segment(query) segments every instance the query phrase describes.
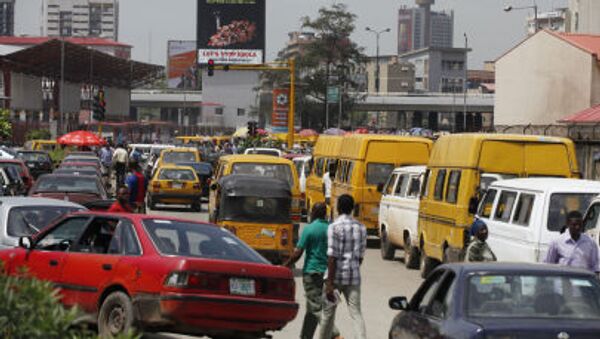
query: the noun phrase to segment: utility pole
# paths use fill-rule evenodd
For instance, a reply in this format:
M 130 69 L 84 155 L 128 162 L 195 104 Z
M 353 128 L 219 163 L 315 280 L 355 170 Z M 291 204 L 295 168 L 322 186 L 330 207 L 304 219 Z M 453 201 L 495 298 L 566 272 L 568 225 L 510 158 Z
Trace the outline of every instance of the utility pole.
M 57 129 L 57 134 L 62 135 L 62 133 L 64 126 L 64 88 L 65 80 L 64 82 L 65 72 L 65 45 L 64 36 L 61 39 L 61 81 L 60 85 L 59 94 L 60 126 Z
M 467 130 L 467 106 L 468 74 L 468 37 L 466 33 L 464 33 L 465 45 L 465 54 L 464 71 L 463 94 L 464 104 L 463 108 L 464 128 L 464 132 L 468 131 Z
M 380 91 L 380 36 L 382 33 L 386 33 L 391 31 L 391 29 L 387 28 L 383 30 L 378 31 L 373 29 L 369 27 L 366 27 L 365 30 L 372 33 L 376 35 L 376 72 L 375 87 L 377 95 Z

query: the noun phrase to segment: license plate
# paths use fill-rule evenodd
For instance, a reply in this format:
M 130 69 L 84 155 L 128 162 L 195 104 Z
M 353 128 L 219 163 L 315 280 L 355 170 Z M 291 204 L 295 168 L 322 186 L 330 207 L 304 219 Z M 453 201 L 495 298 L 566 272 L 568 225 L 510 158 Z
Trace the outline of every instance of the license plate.
M 179 189 L 183 188 L 183 184 L 181 183 L 173 183 L 173 188 L 175 189 Z
M 253 296 L 256 294 L 255 289 L 255 281 L 251 279 L 230 278 L 230 294 L 235 295 L 249 296 Z

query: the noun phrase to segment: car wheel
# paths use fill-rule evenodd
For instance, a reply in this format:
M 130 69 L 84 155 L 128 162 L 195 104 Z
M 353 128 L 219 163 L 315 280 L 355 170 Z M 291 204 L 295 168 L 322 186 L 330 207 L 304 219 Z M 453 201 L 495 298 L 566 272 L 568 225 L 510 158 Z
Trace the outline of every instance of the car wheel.
M 420 269 L 421 277 L 425 279 L 426 279 L 433 269 L 437 266 L 436 262 L 438 262 L 434 259 L 429 257 L 423 252 L 420 257 Z
M 381 255 L 382 259 L 387 260 L 393 260 L 395 255 L 395 247 L 389 242 L 389 238 L 386 230 L 384 228 L 381 233 L 380 237 L 381 247 L 380 245 Z
M 112 292 L 103 302 L 98 315 L 98 330 L 100 338 L 111 338 L 120 334 L 129 332 L 131 330 L 134 316 L 132 303 L 128 295 L 122 292 Z
M 405 241 L 404 250 L 404 258 L 405 266 L 409 269 L 415 269 L 419 268 L 420 260 L 419 251 L 418 247 L 414 246 L 411 246 L 410 239 L 411 238 L 407 238 Z

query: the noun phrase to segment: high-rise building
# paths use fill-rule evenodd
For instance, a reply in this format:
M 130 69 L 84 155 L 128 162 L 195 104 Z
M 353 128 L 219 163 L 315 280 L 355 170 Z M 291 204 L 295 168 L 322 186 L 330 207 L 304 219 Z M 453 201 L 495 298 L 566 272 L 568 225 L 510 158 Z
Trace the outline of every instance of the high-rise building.
M 51 36 L 99 37 L 118 40 L 118 25 L 119 13 L 118 0 L 44 0 L 43 9 L 44 14 L 43 27 L 43 31 L 44 35 Z
M 400 54 L 429 47 L 437 47 L 448 48 L 453 47 L 454 19 L 453 11 L 449 13 L 443 12 L 435 12 L 430 9 L 435 0 L 416 0 L 417 7 L 411 8 L 403 7 L 399 10 L 398 23 L 398 53 Z
M 15 0 L 0 0 L 0 36 L 10 36 L 14 35 L 14 14 Z
M 569 0 L 569 9 L 571 16 L 570 24 L 572 33 L 591 34 L 600 35 L 600 1 L 596 0 Z

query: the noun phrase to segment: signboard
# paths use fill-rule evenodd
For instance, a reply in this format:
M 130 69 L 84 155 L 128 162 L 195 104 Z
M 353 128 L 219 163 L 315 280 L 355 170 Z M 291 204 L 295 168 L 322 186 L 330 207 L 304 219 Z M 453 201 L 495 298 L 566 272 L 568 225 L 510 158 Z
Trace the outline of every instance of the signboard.
M 337 86 L 329 86 L 327 89 L 327 101 L 330 103 L 337 103 L 339 100 L 339 87 Z
M 209 59 L 213 59 L 218 64 L 260 64 L 264 62 L 265 40 L 265 20 L 266 12 L 265 0 L 198 0 L 198 26 L 197 37 L 198 63 L 206 65 Z
M 289 89 L 273 89 L 273 110 L 271 122 L 273 133 L 288 133 L 288 120 L 290 103 L 289 102 Z
M 196 41 L 168 41 L 168 59 L 167 64 L 168 84 L 168 88 L 175 89 L 198 89 L 197 72 L 196 68 L 197 64 L 196 60 L 197 56 L 196 49 Z

